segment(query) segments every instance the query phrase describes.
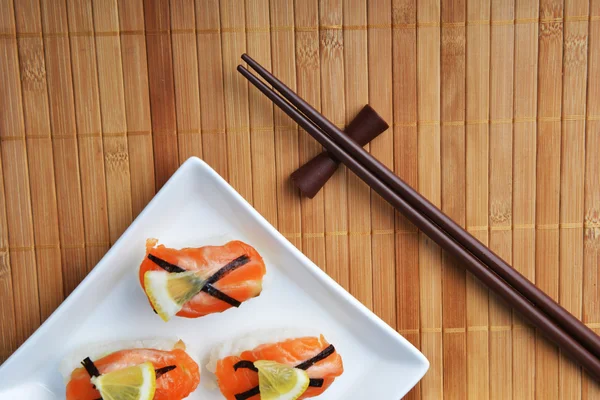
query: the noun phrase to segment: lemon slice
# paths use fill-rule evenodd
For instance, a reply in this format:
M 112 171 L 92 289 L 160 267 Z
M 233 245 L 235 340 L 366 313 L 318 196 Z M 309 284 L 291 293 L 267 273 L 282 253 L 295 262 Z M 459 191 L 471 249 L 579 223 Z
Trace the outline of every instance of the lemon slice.
M 296 400 L 305 392 L 308 387 L 310 380 L 306 371 L 295 368 L 272 361 L 266 361 L 262 360 L 254 363 L 255 367 L 258 369 L 259 385 L 261 400 Z
M 155 391 L 155 371 L 152 363 L 148 362 L 135 366 L 113 371 L 90 379 L 100 393 L 103 400 L 153 400 Z
M 171 273 L 160 271 L 147 271 L 144 275 L 144 284 L 146 293 L 158 315 L 165 321 L 167 321 L 182 309 L 183 305 L 190 300 L 201 291 L 207 281 L 194 271 L 190 271 L 178 273 Z

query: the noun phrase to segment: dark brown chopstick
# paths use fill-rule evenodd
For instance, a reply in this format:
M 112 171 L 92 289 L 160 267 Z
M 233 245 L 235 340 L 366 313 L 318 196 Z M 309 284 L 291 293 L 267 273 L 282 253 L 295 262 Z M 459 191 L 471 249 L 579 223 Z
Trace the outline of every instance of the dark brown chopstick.
M 346 151 L 373 172 L 411 205 L 419 210 L 490 268 L 503 279 L 549 316 L 570 335 L 572 336 L 598 358 L 600 358 L 600 337 L 584 324 L 497 255 L 460 226 L 407 184 L 391 171 L 350 139 L 337 127 L 249 56 L 244 54 L 242 59 L 305 115 L 327 134 Z
M 338 159 L 346 165 L 378 193 L 443 248 L 462 261 L 471 272 L 535 325 L 539 328 L 542 333 L 560 346 L 596 378 L 600 380 L 600 360 L 566 332 L 538 308 L 486 266 L 477 258 L 463 247 L 436 224 L 411 205 L 350 154 L 323 132 L 314 123 L 242 66 L 238 66 L 238 70 L 244 76 Z M 362 152 L 366 152 L 358 146 Z

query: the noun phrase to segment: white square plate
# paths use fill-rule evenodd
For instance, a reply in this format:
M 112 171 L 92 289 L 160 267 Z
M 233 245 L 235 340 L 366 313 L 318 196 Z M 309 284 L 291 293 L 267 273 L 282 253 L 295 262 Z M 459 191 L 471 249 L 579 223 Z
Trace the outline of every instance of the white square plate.
M 194 350 L 196 359 L 204 360 L 212 347 L 227 338 L 266 328 L 311 327 L 321 331 L 343 357 L 345 372 L 319 399 L 360 399 L 399 400 L 423 377 L 429 366 L 427 359 L 412 345 L 344 290 L 290 243 L 256 211 L 224 180 L 204 162 L 195 157 L 185 162 L 86 278 L 51 316 L 0 368 L 0 399 L 56 399 L 65 397 L 65 384 L 58 368 L 61 359 L 78 347 L 99 342 L 158 337 L 180 337 Z M 200 246 L 207 244 L 222 244 L 233 237 L 253 245 L 263 257 L 267 266 L 263 292 L 259 297 L 247 301 L 239 308 L 197 319 L 175 318 L 166 324 L 152 311 L 138 281 L 138 267 L 145 254 L 145 240 L 154 236 L 169 247 Z M 223 399 L 219 391 L 211 388 L 212 376 L 202 364 L 201 385 L 188 399 Z

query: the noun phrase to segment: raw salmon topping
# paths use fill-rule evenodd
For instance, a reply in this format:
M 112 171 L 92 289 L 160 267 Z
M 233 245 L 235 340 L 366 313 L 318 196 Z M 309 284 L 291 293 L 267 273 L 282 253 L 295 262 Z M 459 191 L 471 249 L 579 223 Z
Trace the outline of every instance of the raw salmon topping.
M 140 282 L 145 291 L 145 274 L 149 271 L 156 271 L 176 273 L 197 271 L 200 275 L 208 279 L 200 292 L 195 295 L 183 305 L 176 315 L 184 317 L 193 318 L 224 311 L 233 306 L 238 307 L 242 302 L 259 295 L 262 290 L 262 280 L 266 270 L 265 265 L 262 258 L 254 248 L 240 241 L 231 241 L 222 246 L 207 246 L 196 248 L 171 249 L 157 243 L 157 239 L 148 239 L 146 245 L 146 257 L 141 264 L 139 274 Z
M 189 356 L 184 350 L 178 348 L 170 351 L 166 351 L 151 349 L 135 349 L 118 351 L 93 362 L 101 375 L 117 370 L 139 365 L 149 361 L 157 372 L 154 400 L 179 400 L 183 399 L 196 389 L 200 381 L 200 373 L 198 365 Z M 95 400 L 100 398 L 100 393 L 92 386 L 90 374 L 83 368 L 77 368 L 72 372 L 71 377 L 66 389 L 66 400 Z M 166 371 L 159 376 L 159 370 Z
M 343 374 L 343 366 L 341 357 L 322 335 L 318 337 L 307 337 L 287 340 L 282 342 L 261 345 L 252 350 L 243 352 L 238 356 L 229 356 L 218 361 L 215 373 L 217 377 L 220 390 L 227 400 L 244 400 L 249 399 L 256 400 L 260 398 L 258 387 L 259 382 L 256 370 L 252 368 L 253 363 L 260 360 L 268 360 L 305 370 L 311 380 L 311 384 L 298 399 L 303 399 L 317 396 L 324 392 L 333 382 L 335 378 Z

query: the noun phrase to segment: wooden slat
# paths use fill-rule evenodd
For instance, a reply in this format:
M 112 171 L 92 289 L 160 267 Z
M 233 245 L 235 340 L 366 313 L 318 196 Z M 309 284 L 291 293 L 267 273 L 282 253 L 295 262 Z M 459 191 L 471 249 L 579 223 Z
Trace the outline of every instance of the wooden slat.
M 371 225 L 370 188 L 359 178 L 351 172 L 348 176 L 348 210 L 349 248 L 350 292 L 360 301 L 372 310 L 373 298 L 373 276 L 371 254 Z M 368 86 L 367 31 L 363 29 L 355 29 L 355 27 L 364 27 L 367 23 L 367 5 L 365 0 L 343 0 L 344 45 L 345 97 L 346 114 L 345 123 L 348 124 L 369 99 Z
M 302 231 L 301 222 L 301 210 L 299 193 L 288 177 L 299 165 L 298 130 L 296 123 L 276 107 L 274 113 L 276 162 L 277 194 L 278 209 L 282 211 L 278 216 L 278 227 L 297 248 L 302 249 L 302 239 L 296 234 Z M 295 42 L 294 30 L 288 28 L 294 27 L 294 8 L 292 2 L 284 0 L 270 0 L 271 30 L 272 66 L 274 75 L 295 91 L 296 85 Z
M 143 0 L 118 0 L 119 11 L 120 29 L 122 33 L 120 38 L 124 88 L 124 92 L 128 139 L 128 148 L 130 169 L 132 216 L 135 217 L 152 198 L 155 191 L 154 157 L 152 140 L 148 76 L 148 63 L 146 49 L 146 41 L 143 33 L 145 28 L 144 19 Z
M 201 115 L 204 160 L 224 178 L 228 180 L 228 162 L 227 141 L 225 127 L 224 94 L 220 20 L 219 0 L 208 0 L 204 1 L 196 1 L 197 44 L 199 72 Z
M 540 19 L 544 19 L 539 28 L 538 103 L 537 162 L 537 186 L 536 225 L 541 226 L 553 226 L 559 223 L 560 162 L 562 68 L 563 46 L 563 23 L 560 19 L 563 15 L 563 2 L 554 0 L 540 0 Z M 536 284 L 550 296 L 558 301 L 559 275 L 559 233 L 557 229 L 543 229 L 536 232 Z M 559 367 L 558 362 L 558 349 L 538 333 L 536 353 L 536 398 L 558 398 Z
M 596 325 L 595 333 L 600 334 L 600 280 L 600 184 L 600 153 L 594 149 L 600 148 L 600 97 L 596 95 L 598 86 L 600 82 L 600 17 L 600 0 L 591 0 L 589 9 L 590 15 L 596 17 L 589 22 L 589 53 L 587 77 L 587 110 L 588 120 L 586 126 L 586 143 L 584 202 L 584 244 L 583 267 L 583 305 L 582 318 L 585 323 Z M 582 380 L 582 400 L 590 400 L 600 397 L 600 383 L 589 376 L 585 374 Z
M 560 245 L 559 298 L 561 305 L 578 318 L 582 318 L 583 256 L 584 176 L 585 172 L 585 119 L 573 120 L 574 116 L 583 116 L 586 112 L 588 29 L 589 2 L 580 0 L 566 0 L 565 5 L 562 110 L 562 138 L 560 164 L 560 223 L 571 228 L 560 230 Z M 559 394 L 561 398 L 581 398 L 581 368 L 566 355 L 561 353 L 559 364 Z M 586 20 L 571 21 L 571 17 L 585 16 Z
M 21 344 L 40 324 L 40 309 L 37 272 L 35 254 L 33 250 L 34 240 L 27 152 L 24 138 L 25 134 L 17 43 L 15 38 L 0 40 L 0 112 L 0 143 L 2 156 L 7 222 L 5 226 L 8 228 L 8 246 L 10 257 L 15 312 L 16 342 L 8 343 L 9 349 Z M 15 32 L 14 8 L 12 0 L 1 0 L 0 5 L 0 31 L 5 32 Z M 10 137 L 18 140 L 6 140 Z
M 275 130 L 273 116 L 273 105 L 255 86 L 249 85 L 249 113 L 251 144 L 252 173 L 253 187 L 261 187 L 261 193 L 255 197 L 253 205 L 270 223 L 277 227 L 277 186 L 275 152 Z M 249 0 L 246 7 L 247 39 L 248 53 L 264 67 L 271 70 L 271 48 L 269 0 Z
M 465 125 L 460 123 L 465 120 L 466 91 L 466 28 L 463 24 L 466 20 L 466 1 L 444 1 L 441 6 L 442 13 L 441 44 L 441 128 L 442 210 L 461 226 L 465 227 L 466 211 Z M 443 302 L 442 306 L 443 344 L 443 373 L 444 397 L 450 399 L 467 398 L 466 298 L 466 271 L 449 253 L 442 252 L 442 288 Z
M 221 0 L 220 5 L 222 51 L 223 57 L 223 79 L 225 94 L 225 111 L 227 134 L 227 143 L 229 182 L 247 201 L 252 202 L 252 177 L 248 106 L 248 82 L 236 71 L 236 67 L 241 61 L 240 57 L 246 50 L 245 19 L 245 7 L 241 7 L 239 2 L 234 0 Z
M 392 18 L 392 0 L 387 0 L 368 1 L 368 25 L 372 27 L 368 32 L 368 53 L 369 103 L 391 127 L 374 141 L 370 145 L 371 153 L 389 168 L 393 170 L 394 166 L 394 134 L 393 123 L 392 32 L 391 28 Z M 396 328 L 396 286 L 394 222 L 394 209 L 376 193 L 371 192 L 371 221 L 373 233 L 371 240 L 372 245 L 373 311 L 391 326 Z
M 121 54 L 121 44 L 118 36 L 104 33 L 119 32 L 119 22 L 118 11 L 116 2 L 93 2 L 94 29 L 96 34 L 96 46 L 98 70 L 98 80 L 101 116 L 103 136 L 103 150 L 106 175 L 109 230 L 110 242 L 114 243 L 124 231 L 132 221 L 131 184 L 128 142 L 126 134 L 127 129 Z
M 417 24 L 422 24 L 417 31 L 417 63 L 418 135 L 418 191 L 436 206 L 441 206 L 441 198 L 440 119 L 440 30 L 438 26 L 440 22 L 440 0 L 435 0 L 417 1 Z M 421 349 L 432 365 L 423 380 L 422 393 L 423 398 L 437 399 L 443 397 L 443 350 L 441 329 L 442 325 L 442 288 L 441 249 L 430 239 L 421 233 L 419 239 L 419 260 L 421 323 Z
M 537 92 L 538 28 L 538 24 L 516 24 L 515 29 L 514 72 L 514 106 L 513 161 L 513 266 L 530 280 L 535 283 L 535 244 L 535 229 L 526 228 L 535 226 L 536 186 L 536 134 Z M 513 343 L 512 366 L 513 398 L 535 399 L 535 330 L 523 319 L 517 313 L 513 313 Z M 516 0 L 515 9 L 515 18 L 519 20 L 532 20 L 538 17 L 538 0 Z
M 23 111 L 25 119 L 25 135 L 29 138 L 26 142 L 30 182 L 34 240 L 36 247 L 35 253 L 38 273 L 38 285 L 41 319 L 45 320 L 63 300 L 63 288 L 59 242 L 57 201 L 54 174 L 55 176 L 52 146 L 50 138 L 50 126 L 43 39 L 39 37 L 19 37 L 18 42 L 20 71 L 23 100 Z M 42 32 L 40 4 L 38 0 L 28 0 L 15 2 L 16 34 L 27 32 Z
M 319 32 L 316 28 L 319 24 L 318 0 L 296 1 L 294 10 L 296 31 L 295 37 L 296 45 L 297 89 L 298 94 L 316 108 L 320 110 L 321 98 L 319 44 Z M 324 193 L 322 189 L 313 199 L 301 198 L 302 228 L 302 248 L 304 253 L 317 265 L 326 270 L 325 249 Z M 322 151 L 321 146 L 307 133 L 299 128 L 299 165 L 303 164 Z
M 514 1 L 492 2 L 491 15 L 491 33 L 490 86 L 490 114 L 491 124 L 489 128 L 490 163 L 489 168 L 489 206 L 490 248 L 510 264 L 512 260 L 512 204 L 513 126 L 512 122 L 513 114 L 514 33 L 514 24 L 501 24 L 500 21 L 509 21 L 514 19 Z M 512 351 L 506 351 L 512 348 L 512 331 L 495 328 L 510 326 L 512 317 L 510 308 L 495 295 L 490 295 L 489 314 L 490 331 L 489 335 L 490 379 L 490 399 L 509 399 L 512 395 Z
M 76 134 L 76 125 L 69 37 L 58 34 L 68 31 L 66 3 L 46 0 L 41 0 L 44 40 L 46 76 L 49 99 L 50 123 L 54 160 L 54 170 L 58 211 L 58 227 L 60 236 L 63 286 L 66 297 L 87 274 L 85 248 L 81 245 L 85 242 L 82 196 L 80 178 L 79 152 Z
M 4 176 L 2 168 L 2 152 L 0 152 L 0 185 L 0 286 L 0 301 L 4 305 L 0 309 L 0 363 L 4 362 L 17 348 L 15 308 L 15 303 L 13 297 L 13 286 L 11 276 L 11 266 L 8 248 L 9 243 L 8 238 L 8 228 L 6 212 L 6 202 L 4 186 Z
M 417 74 L 416 51 L 416 0 L 392 0 L 392 22 L 394 26 L 410 26 L 414 28 L 402 29 L 393 29 L 393 119 L 392 128 L 394 132 L 394 172 L 414 188 L 418 186 L 417 173 L 418 169 L 417 146 Z M 402 216 L 396 212 L 396 227 L 397 233 L 395 238 L 396 256 L 396 278 L 397 328 L 399 332 L 416 346 L 420 347 L 419 269 L 418 258 L 418 230 Z M 421 385 L 420 383 L 406 395 L 406 399 L 421 399 Z M 405 282 L 412 282 L 408 286 Z
M 156 188 L 159 189 L 179 166 L 177 126 L 175 104 L 175 96 L 171 38 L 169 34 L 171 25 L 170 18 L 169 2 L 162 0 L 144 0 L 144 14 L 146 30 L 146 41 L 148 64 L 148 73 L 152 122 L 155 176 Z
M 94 37 L 88 34 L 94 31 L 93 11 L 91 2 L 86 0 L 67 0 L 69 29 L 71 44 L 71 56 L 76 117 L 83 203 L 87 270 L 91 270 L 105 253 L 109 246 L 109 232 L 107 210 L 107 199 L 102 136 L 102 127 L 96 58 L 96 49 Z
M 489 108 L 489 84 L 490 26 L 485 22 L 490 20 L 490 1 L 467 0 L 467 8 L 466 105 L 466 174 L 467 178 L 466 193 L 466 224 L 469 231 L 484 244 L 488 244 L 488 186 L 489 134 L 488 130 Z M 487 328 L 489 324 L 488 301 L 488 290 L 470 274 L 467 274 L 467 385 L 469 398 L 485 399 L 489 398 L 489 345 Z M 472 327 L 486 327 L 486 329 L 469 329 Z
M 175 91 L 175 103 L 176 107 L 179 155 L 180 163 L 192 156 L 196 156 L 201 158 L 203 154 L 201 130 L 199 85 L 198 76 L 198 64 L 195 29 L 196 25 L 194 0 L 172 1 L 171 8 L 171 34 L 173 58 L 173 68 Z
M 342 6 L 341 0 L 321 0 L 319 4 L 320 45 L 321 77 L 321 99 L 322 113 L 333 122 L 345 121 L 344 84 L 344 62 L 343 53 L 344 49 L 343 34 L 341 27 L 343 21 Z M 349 288 L 348 257 L 347 185 L 346 181 L 347 171 L 346 167 L 341 166 L 326 185 L 324 189 L 325 217 L 326 272 L 342 286 L 347 289 Z

